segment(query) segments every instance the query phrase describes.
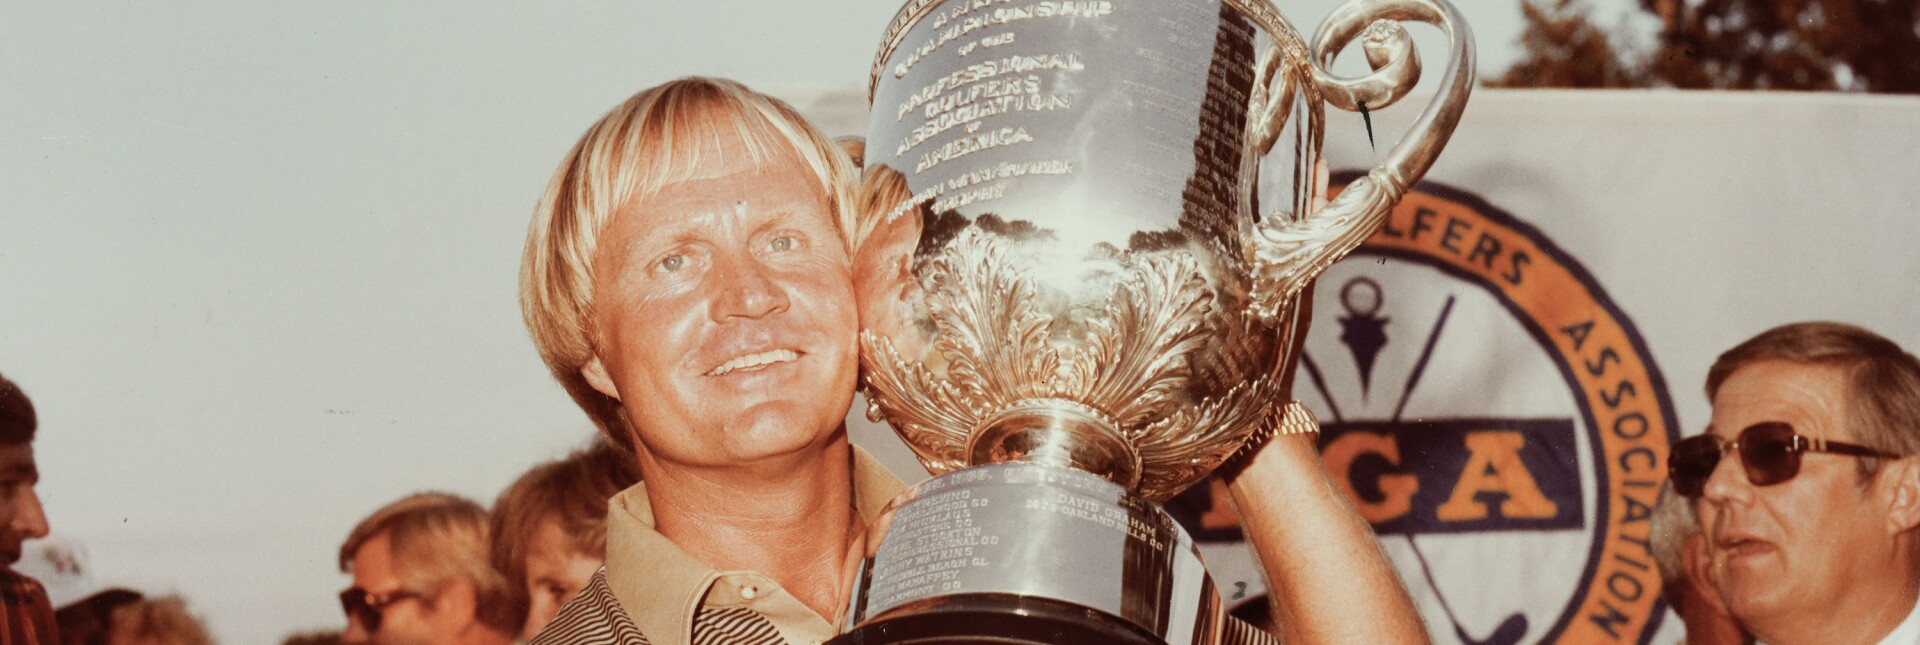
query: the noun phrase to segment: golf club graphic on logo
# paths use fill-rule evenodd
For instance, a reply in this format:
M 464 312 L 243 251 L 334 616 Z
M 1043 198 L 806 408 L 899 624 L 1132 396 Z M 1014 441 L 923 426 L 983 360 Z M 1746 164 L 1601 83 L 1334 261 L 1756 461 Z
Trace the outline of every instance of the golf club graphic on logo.
M 1664 380 L 1631 322 L 1579 263 L 1534 228 L 1471 194 L 1426 182 L 1404 199 L 1372 239 L 1318 280 L 1313 324 L 1294 393 L 1322 419 L 1322 457 L 1366 519 L 1371 522 L 1438 640 L 1468 643 L 1644 643 L 1665 611 L 1648 541 L 1648 522 L 1677 426 Z M 1201 540 L 1238 540 L 1237 528 L 1217 485 L 1196 487 L 1171 506 Z M 1236 591 L 1231 576 L 1222 576 L 1224 593 Z

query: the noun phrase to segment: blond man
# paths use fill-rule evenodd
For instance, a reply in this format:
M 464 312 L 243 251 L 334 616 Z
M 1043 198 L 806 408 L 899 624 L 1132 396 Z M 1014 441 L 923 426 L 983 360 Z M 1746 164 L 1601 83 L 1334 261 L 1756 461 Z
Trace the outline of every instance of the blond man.
M 488 512 L 470 500 L 444 493 L 428 492 L 410 495 L 377 510 L 354 528 L 339 550 L 339 567 L 353 576 L 353 586 L 341 592 L 340 600 L 348 621 L 343 641 L 349 643 L 459 645 L 504 645 L 513 641 L 524 618 L 504 577 L 489 564 Z

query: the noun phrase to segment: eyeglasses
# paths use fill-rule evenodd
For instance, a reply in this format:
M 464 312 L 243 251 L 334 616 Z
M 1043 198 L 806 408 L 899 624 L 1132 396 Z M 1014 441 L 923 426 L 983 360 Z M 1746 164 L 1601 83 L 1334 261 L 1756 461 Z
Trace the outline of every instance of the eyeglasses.
M 1731 445 L 1714 435 L 1700 435 L 1681 440 L 1673 445 L 1669 459 L 1670 481 L 1676 494 L 1690 498 L 1702 496 L 1707 480 L 1727 452 L 1737 451 L 1749 482 L 1756 486 L 1767 486 L 1785 482 L 1796 476 L 1800 468 L 1802 452 L 1822 452 L 1860 457 L 1897 458 L 1901 456 L 1859 445 L 1798 435 L 1789 424 L 1782 422 L 1762 422 L 1743 429 Z
M 383 594 L 374 594 L 356 586 L 340 592 L 339 597 L 343 611 L 350 621 L 357 622 L 365 628 L 369 634 L 378 632 L 386 609 L 395 604 L 405 600 L 423 598 L 424 594 L 404 589 L 400 589 Z

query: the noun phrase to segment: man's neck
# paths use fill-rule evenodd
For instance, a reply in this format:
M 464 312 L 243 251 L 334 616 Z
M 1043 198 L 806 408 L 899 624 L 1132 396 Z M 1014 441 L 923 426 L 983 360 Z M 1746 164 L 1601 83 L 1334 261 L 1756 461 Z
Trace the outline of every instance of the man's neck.
M 850 446 L 843 433 L 811 455 L 770 466 L 764 464 L 736 469 L 690 471 L 664 467 L 648 473 L 647 491 L 657 531 L 694 557 L 719 570 L 753 570 L 767 576 L 820 615 L 830 617 L 837 613 L 841 578 L 853 541 L 865 529 L 853 508 Z
M 1792 616 L 1776 616 L 1772 621 L 1756 620 L 1750 626 L 1760 641 L 1772 645 L 1820 644 L 1825 645 L 1873 645 L 1880 642 L 1911 614 L 1920 600 L 1920 581 L 1908 576 L 1885 585 L 1856 585 L 1849 588 L 1848 598 L 1832 605 L 1843 608 L 1837 611 L 1797 612 Z M 1893 570 L 1913 571 L 1908 562 L 1901 562 Z

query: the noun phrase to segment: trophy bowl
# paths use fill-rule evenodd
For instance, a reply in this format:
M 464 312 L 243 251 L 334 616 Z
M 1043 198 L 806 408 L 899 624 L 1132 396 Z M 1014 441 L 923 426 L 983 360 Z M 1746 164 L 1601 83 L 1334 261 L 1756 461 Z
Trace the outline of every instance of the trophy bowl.
M 872 529 L 839 642 L 954 642 L 977 636 L 984 642 L 1217 642 L 1226 638 L 1217 595 L 1189 537 L 1156 505 L 1206 476 L 1274 417 L 1282 404 L 1298 295 L 1319 272 L 1363 241 L 1432 163 L 1458 121 L 1473 81 L 1471 36 L 1457 11 L 1443 0 L 1355 0 L 1333 12 L 1309 46 L 1267 0 L 913 0 L 891 22 L 872 72 L 855 279 L 860 298 L 863 385 L 872 419 L 887 421 L 936 476 L 898 497 Z M 1326 104 L 1353 111 L 1385 108 L 1406 95 L 1421 70 L 1400 20 L 1438 25 L 1452 44 L 1439 89 L 1409 133 L 1386 152 L 1381 165 L 1310 214 Z M 1373 71 L 1351 79 L 1326 72 L 1335 55 L 1357 38 Z M 1261 163 L 1282 139 L 1293 154 L 1274 156 L 1285 193 L 1262 209 Z

